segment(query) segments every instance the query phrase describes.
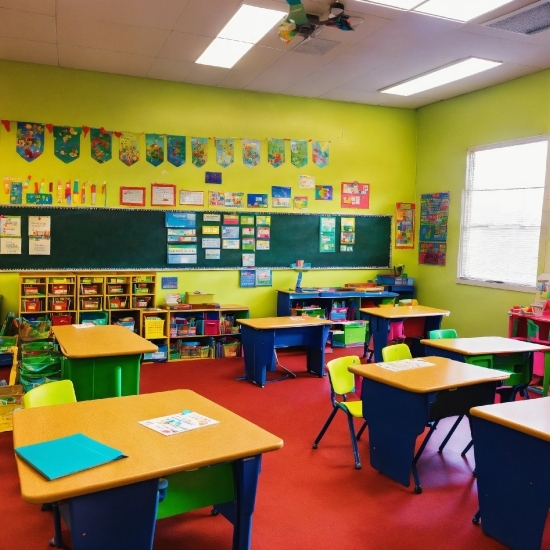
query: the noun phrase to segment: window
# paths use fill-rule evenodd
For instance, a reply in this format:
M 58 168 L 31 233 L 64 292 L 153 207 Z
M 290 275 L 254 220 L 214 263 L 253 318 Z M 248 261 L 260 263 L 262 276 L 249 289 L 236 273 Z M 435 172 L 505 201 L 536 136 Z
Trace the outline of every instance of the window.
M 548 144 L 548 136 L 534 138 L 469 149 L 466 187 L 463 197 L 460 250 L 458 264 L 458 282 L 494 286 L 516 290 L 532 291 L 536 283 L 545 185 Z

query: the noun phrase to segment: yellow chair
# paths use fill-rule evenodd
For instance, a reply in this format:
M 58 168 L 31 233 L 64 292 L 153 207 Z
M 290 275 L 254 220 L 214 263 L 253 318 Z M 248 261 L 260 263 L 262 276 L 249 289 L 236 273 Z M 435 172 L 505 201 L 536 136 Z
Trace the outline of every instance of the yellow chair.
M 353 419 L 356 418 L 363 418 L 362 405 L 362 400 L 347 401 L 349 394 L 355 393 L 355 384 L 354 375 L 348 370 L 348 366 L 361 364 L 358 356 L 346 356 L 329 361 L 326 366 L 331 386 L 331 399 L 333 409 L 323 427 L 314 442 L 313 449 L 317 449 L 318 445 L 339 409 L 346 413 L 352 444 L 355 461 L 355 469 L 361 469 L 361 465 L 357 445 L 357 440 L 359 440 L 367 424 L 365 420 L 356 436 Z M 336 400 L 339 396 L 343 401 Z
M 23 400 L 24 408 L 29 408 L 61 404 L 72 403 L 77 402 L 73 384 L 70 379 L 43 384 L 32 389 L 23 396 Z
M 401 360 L 406 359 L 411 359 L 412 357 L 410 350 L 407 344 L 402 343 L 398 344 L 387 346 L 382 349 L 382 355 L 384 362 L 388 362 Z

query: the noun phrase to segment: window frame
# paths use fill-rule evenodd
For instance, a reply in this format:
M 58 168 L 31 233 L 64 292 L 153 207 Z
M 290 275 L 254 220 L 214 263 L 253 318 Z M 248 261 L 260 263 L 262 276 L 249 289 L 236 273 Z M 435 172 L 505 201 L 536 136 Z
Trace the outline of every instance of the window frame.
M 463 235 L 466 213 L 466 197 L 471 170 L 472 156 L 475 152 L 545 141 L 547 142 L 547 153 L 543 203 L 539 239 L 539 248 L 537 264 L 537 275 L 544 272 L 550 272 L 550 242 L 549 244 L 548 257 L 546 257 L 546 235 L 550 235 L 550 134 L 539 134 L 539 135 L 472 147 L 468 148 L 464 188 L 461 195 L 461 208 L 460 229 L 457 262 L 457 270 L 455 283 L 459 284 L 520 292 L 532 294 L 536 292 L 536 285 L 530 286 L 506 283 L 499 283 L 492 281 L 485 281 L 460 277 L 463 246 Z

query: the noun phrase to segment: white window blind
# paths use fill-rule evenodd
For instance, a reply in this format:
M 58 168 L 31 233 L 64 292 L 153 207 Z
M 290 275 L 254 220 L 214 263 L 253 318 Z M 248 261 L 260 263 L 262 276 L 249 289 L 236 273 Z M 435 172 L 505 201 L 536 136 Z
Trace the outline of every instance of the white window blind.
M 466 188 L 464 192 L 458 274 L 460 279 L 489 282 L 500 282 L 510 285 L 533 287 L 536 283 L 541 223 L 546 174 L 548 139 L 545 137 L 473 149 L 469 151 Z

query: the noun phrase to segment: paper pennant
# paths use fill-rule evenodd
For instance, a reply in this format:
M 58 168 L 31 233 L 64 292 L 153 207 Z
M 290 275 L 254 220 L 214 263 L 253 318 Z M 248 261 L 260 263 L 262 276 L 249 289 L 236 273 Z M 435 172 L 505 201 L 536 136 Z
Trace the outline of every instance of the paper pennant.
M 82 131 L 85 137 L 86 137 L 89 131 L 90 131 L 90 127 L 86 126 L 82 126 Z
M 283 139 L 272 139 L 268 139 L 268 161 L 274 168 L 281 166 L 285 161 L 285 143 Z
M 29 162 L 30 162 L 39 157 L 44 152 L 44 125 L 38 123 L 22 122 L 17 122 L 16 149 L 17 153 L 24 159 Z
M 139 134 L 130 132 L 120 132 L 119 159 L 128 166 L 130 166 L 136 163 L 140 160 Z M 118 132 L 114 132 L 116 136 Z
M 177 167 L 178 167 L 186 163 L 186 136 L 167 135 L 167 161 Z
M 112 159 L 112 132 L 105 131 L 103 128 L 90 128 L 90 140 L 91 158 L 101 164 L 106 162 Z
M 164 160 L 165 151 L 164 140 L 164 134 L 145 134 L 146 144 L 146 161 L 155 166 L 160 165 Z
M 8 132 L 9 132 L 11 128 L 11 124 L 9 120 L 1 120 L 2 125 L 3 125 Z
M 61 126 L 54 126 L 54 152 L 55 156 L 65 163 L 69 163 L 80 157 L 80 142 L 81 128 L 77 127 Z
M 215 138 L 216 148 L 216 160 L 219 165 L 223 167 L 227 167 L 234 163 L 234 139 L 230 138 Z
M 192 159 L 192 163 L 197 167 L 201 167 L 207 162 L 208 158 L 208 138 L 192 137 L 191 139 Z
M 257 166 L 260 162 L 260 141 L 258 140 L 242 139 L 242 150 L 243 164 L 249 167 L 253 167 Z
M 316 141 L 312 141 L 312 159 L 315 164 L 321 168 L 325 167 L 329 162 L 329 148 L 330 142 L 326 141 L 324 142 Z
M 50 134 L 52 134 L 54 126 L 52 125 L 54 124 L 49 123 L 44 126 L 48 129 L 48 130 Z
M 308 163 L 308 142 L 304 140 L 290 140 L 291 158 L 291 162 L 295 167 L 300 168 L 304 166 Z

